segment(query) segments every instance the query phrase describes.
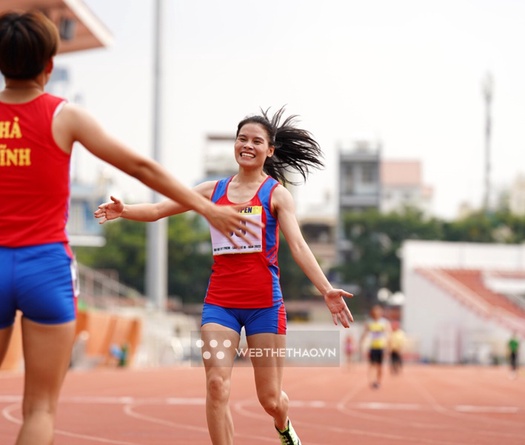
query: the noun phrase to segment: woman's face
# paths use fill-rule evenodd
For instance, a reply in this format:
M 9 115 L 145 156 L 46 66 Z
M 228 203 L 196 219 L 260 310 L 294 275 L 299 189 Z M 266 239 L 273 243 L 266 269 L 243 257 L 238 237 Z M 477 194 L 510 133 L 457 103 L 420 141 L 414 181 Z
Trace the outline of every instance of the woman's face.
M 240 166 L 248 168 L 262 168 L 267 157 L 273 155 L 274 150 L 274 146 L 269 144 L 269 138 L 265 128 L 261 125 L 256 123 L 247 123 L 241 127 L 234 144 L 236 159 Z

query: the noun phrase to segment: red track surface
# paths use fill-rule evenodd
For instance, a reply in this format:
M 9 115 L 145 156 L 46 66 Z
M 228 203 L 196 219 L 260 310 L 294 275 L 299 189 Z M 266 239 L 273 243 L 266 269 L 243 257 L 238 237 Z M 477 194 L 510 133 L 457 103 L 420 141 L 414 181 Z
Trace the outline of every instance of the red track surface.
M 285 388 L 291 400 L 290 415 L 304 445 L 352 444 L 359 445 L 525 445 L 525 374 L 510 380 L 508 370 L 502 367 L 441 367 L 418 365 L 408 365 L 400 376 L 386 375 L 382 387 L 376 391 L 367 386 L 365 365 L 357 364 L 350 369 L 338 368 L 309 368 L 287 367 L 285 371 Z M 84 372 L 69 372 L 62 394 L 57 426 L 55 445 L 87 445 L 106 444 L 129 445 L 209 445 L 204 408 L 204 369 L 197 367 L 135 370 L 106 369 Z M 266 445 L 279 443 L 269 416 L 265 414 L 256 401 L 251 368 L 242 366 L 234 370 L 231 405 L 236 431 L 236 444 Z M 13 445 L 20 418 L 20 399 L 23 377 L 20 373 L 1 372 L 0 377 L 0 445 Z

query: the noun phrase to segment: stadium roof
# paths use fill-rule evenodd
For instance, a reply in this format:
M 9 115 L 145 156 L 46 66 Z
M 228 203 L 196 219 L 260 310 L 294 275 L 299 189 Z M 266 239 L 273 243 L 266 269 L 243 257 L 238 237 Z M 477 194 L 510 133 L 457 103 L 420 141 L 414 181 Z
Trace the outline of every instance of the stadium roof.
M 66 53 L 98 48 L 109 46 L 113 41 L 113 37 L 109 31 L 87 6 L 82 0 L 0 0 L 0 11 L 14 10 L 18 11 L 41 10 L 54 21 L 58 28 L 61 36 L 61 43 L 59 49 L 59 53 Z

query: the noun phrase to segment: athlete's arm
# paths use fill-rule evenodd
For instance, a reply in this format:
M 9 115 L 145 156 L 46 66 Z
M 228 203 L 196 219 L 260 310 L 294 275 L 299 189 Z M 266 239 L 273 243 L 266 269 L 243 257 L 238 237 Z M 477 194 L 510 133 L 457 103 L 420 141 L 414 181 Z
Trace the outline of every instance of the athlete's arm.
M 334 324 L 338 324 L 338 320 L 345 327 L 349 327 L 349 323 L 353 321 L 353 317 L 344 300 L 343 297 L 352 297 L 352 294 L 341 289 L 334 289 L 324 274 L 310 248 L 304 239 L 295 215 L 295 206 L 291 193 L 284 187 L 280 185 L 274 191 L 272 198 L 272 207 L 277 216 L 281 230 L 290 248 L 293 258 L 314 285 L 323 296 L 333 318 Z
M 241 221 L 253 224 L 249 217 L 239 214 L 236 207 L 214 205 L 211 201 L 184 185 L 170 174 L 167 170 L 154 160 L 137 153 L 107 133 L 95 119 L 83 109 L 73 104 L 65 104 L 63 108 L 53 120 L 53 133 L 56 143 L 66 152 L 71 151 L 72 144 L 77 141 L 94 155 L 140 181 L 150 188 L 179 203 L 186 208 L 194 210 L 202 215 L 236 246 L 232 232 L 245 239 L 243 229 L 255 236 L 255 232 L 248 226 L 241 224 Z
M 152 222 L 167 217 L 186 212 L 189 208 L 169 199 L 154 203 L 126 204 L 122 201 L 112 196 L 111 201 L 100 204 L 94 214 L 95 217 L 100 219 L 98 223 L 102 224 L 107 221 L 122 218 L 135 221 L 148 222 Z M 210 198 L 214 188 L 216 181 L 207 181 L 196 186 L 193 190 L 197 192 L 206 198 Z

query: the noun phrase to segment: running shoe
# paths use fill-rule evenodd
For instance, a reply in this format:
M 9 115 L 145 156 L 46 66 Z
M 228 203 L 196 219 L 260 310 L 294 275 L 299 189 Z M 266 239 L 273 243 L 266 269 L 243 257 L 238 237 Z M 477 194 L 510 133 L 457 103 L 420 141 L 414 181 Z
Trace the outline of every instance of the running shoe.
M 301 445 L 301 442 L 294 429 L 290 420 L 288 420 L 288 424 L 287 428 L 283 431 L 280 431 L 276 426 L 276 429 L 279 435 L 281 441 L 281 445 Z

